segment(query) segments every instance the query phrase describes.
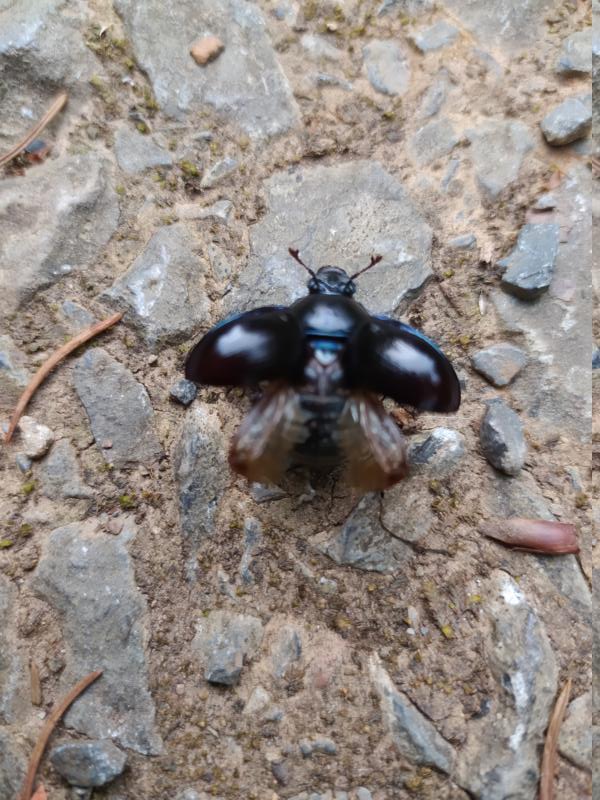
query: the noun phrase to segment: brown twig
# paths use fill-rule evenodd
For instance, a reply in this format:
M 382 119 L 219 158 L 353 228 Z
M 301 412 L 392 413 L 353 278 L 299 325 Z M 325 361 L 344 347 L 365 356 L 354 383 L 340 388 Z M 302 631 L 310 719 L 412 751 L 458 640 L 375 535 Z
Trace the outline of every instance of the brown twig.
M 69 95 L 65 92 L 61 92 L 39 121 L 20 142 L 19 142 L 7 153 L 3 156 L 0 156 L 0 167 L 12 160 L 30 144 L 42 131 L 62 109 L 67 101 Z
M 116 324 L 124 316 L 122 311 L 91 326 L 80 333 L 52 354 L 37 371 L 19 399 L 12 416 L 9 427 L 4 439 L 5 443 L 9 443 L 22 414 L 33 395 L 50 372 L 68 355 L 90 339 Z
M 51 712 L 44 725 L 32 753 L 21 792 L 18 800 L 31 800 L 36 772 L 48 741 L 56 725 L 69 707 L 88 687 L 102 675 L 102 670 L 97 670 L 88 675 L 75 685 L 67 695 L 58 704 Z
M 557 744 L 560 729 L 568 702 L 571 688 L 571 679 L 569 678 L 562 689 L 553 709 L 547 730 L 543 753 L 541 771 L 539 800 L 554 800 L 554 780 L 557 757 Z

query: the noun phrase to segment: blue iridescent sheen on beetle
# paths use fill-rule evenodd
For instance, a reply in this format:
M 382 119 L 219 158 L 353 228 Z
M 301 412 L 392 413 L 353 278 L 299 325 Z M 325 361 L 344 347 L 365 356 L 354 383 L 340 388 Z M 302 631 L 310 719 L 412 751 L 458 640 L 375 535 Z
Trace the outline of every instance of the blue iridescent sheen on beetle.
M 276 482 L 290 465 L 301 464 L 328 469 L 343 463 L 348 483 L 366 490 L 386 489 L 405 476 L 408 471 L 404 436 L 382 405 L 379 396 L 389 397 L 397 403 L 432 412 L 454 412 L 460 406 L 460 385 L 453 367 L 437 345 L 420 332 L 403 323 L 384 316 L 373 316 L 353 298 L 356 290 L 355 278 L 381 260 L 375 256 L 366 268 L 351 276 L 338 266 L 323 266 L 315 273 L 300 260 L 297 251 L 289 249 L 291 254 L 311 275 L 308 295 L 289 306 L 267 306 L 234 316 L 213 327 L 187 355 L 185 377 L 200 384 L 227 386 L 264 386 L 263 395 L 244 420 L 231 444 L 230 465 L 251 481 Z

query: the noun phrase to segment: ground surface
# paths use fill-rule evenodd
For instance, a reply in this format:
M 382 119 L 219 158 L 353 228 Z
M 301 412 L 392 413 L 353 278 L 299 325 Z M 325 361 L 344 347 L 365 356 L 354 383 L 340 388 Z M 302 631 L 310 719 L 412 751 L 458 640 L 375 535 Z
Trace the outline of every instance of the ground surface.
M 68 106 L 42 136 L 53 148 L 46 161 L 5 166 L 0 182 L 0 399 L 5 420 L 28 378 L 51 351 L 94 320 L 125 309 L 125 320 L 58 368 L 37 394 L 27 413 L 34 419 L 1 451 L 0 584 L 0 799 L 14 798 L 42 722 L 52 705 L 89 671 L 103 668 L 104 676 L 70 711 L 51 743 L 111 740 L 128 756 L 125 771 L 93 796 L 117 798 L 465 798 L 534 800 L 543 738 L 557 692 L 571 676 L 573 698 L 561 737 L 556 796 L 566 800 L 591 796 L 591 532 L 592 235 L 592 140 L 589 134 L 592 5 L 537 0 L 334 2 L 178 2 L 18 0 L 0 5 L 0 154 L 19 140 L 62 88 L 69 92 Z M 203 389 L 187 409 L 169 397 L 191 343 L 228 312 L 302 297 L 306 277 L 285 253 L 297 246 L 307 262 L 358 269 L 377 251 L 385 260 L 360 281 L 358 298 L 374 313 L 393 313 L 434 337 L 452 359 L 463 382 L 463 402 L 456 416 L 404 415 L 401 423 L 412 442 L 413 475 L 383 496 L 357 497 L 335 476 L 288 475 L 279 490 L 247 485 L 227 468 L 227 442 L 252 400 L 240 392 Z M 574 522 L 582 553 L 551 558 L 509 550 L 480 535 L 481 521 L 511 515 Z M 226 49 L 204 68 L 189 57 L 190 44 L 208 32 L 220 36 Z M 539 126 L 546 115 L 570 96 L 582 99 L 553 122 L 555 140 L 571 130 L 573 142 L 549 146 Z M 472 361 L 480 349 L 511 343 L 509 367 L 474 370 Z M 69 787 L 47 758 L 39 772 L 52 799 L 88 795 Z M 532 270 L 540 291 L 509 286 L 504 260 Z M 490 446 L 479 432 L 488 402 L 498 397 L 499 433 Z M 54 434 L 49 450 L 35 441 L 38 422 Z M 502 387 L 503 368 L 518 374 Z

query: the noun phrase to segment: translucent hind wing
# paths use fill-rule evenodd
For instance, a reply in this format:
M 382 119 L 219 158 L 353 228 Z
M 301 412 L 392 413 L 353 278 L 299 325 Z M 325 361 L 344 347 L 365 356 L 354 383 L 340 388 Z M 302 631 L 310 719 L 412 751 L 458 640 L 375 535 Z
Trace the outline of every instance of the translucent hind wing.
M 244 419 L 232 441 L 229 454 L 229 463 L 234 470 L 254 482 L 275 483 L 279 481 L 290 464 L 291 454 L 294 447 L 306 437 L 306 433 L 297 393 L 288 385 L 280 385 L 271 388 L 251 410 Z
M 406 476 L 408 472 L 408 467 L 405 438 L 379 400 L 373 394 L 356 392 L 349 397 L 340 424 L 340 440 L 345 459 L 346 481 L 351 485 L 366 491 L 376 491 L 388 488 Z

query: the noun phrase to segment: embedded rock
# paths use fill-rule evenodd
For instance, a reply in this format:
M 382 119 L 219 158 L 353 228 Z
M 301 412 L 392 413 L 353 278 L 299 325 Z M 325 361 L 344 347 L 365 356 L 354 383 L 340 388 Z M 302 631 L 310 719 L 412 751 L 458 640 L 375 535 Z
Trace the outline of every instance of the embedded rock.
M 239 682 L 244 660 L 253 656 L 259 647 L 263 634 L 262 623 L 258 618 L 222 610 L 211 612 L 197 624 L 197 632 L 192 644 L 193 649 L 197 652 L 204 669 L 204 674 L 207 682 L 231 686 Z
M 539 224 L 526 224 L 519 233 L 517 244 L 511 253 L 505 258 L 498 261 L 498 265 L 506 268 L 502 278 L 502 287 L 508 292 L 523 300 L 531 300 L 540 296 L 549 286 L 553 276 L 559 241 L 559 226 L 554 223 L 543 223 Z
M 468 131 L 467 135 L 471 143 L 471 153 L 478 182 L 485 197 L 493 200 L 507 187 L 516 180 L 524 157 L 534 147 L 534 140 L 529 130 L 522 122 L 499 119 L 483 123 L 476 129 Z
M 510 384 L 526 365 L 528 361 L 528 356 L 524 351 L 513 345 L 506 343 L 500 343 L 481 350 L 474 354 L 472 358 L 472 364 L 475 370 L 485 377 L 490 383 L 497 387 L 502 387 Z
M 546 115 L 540 124 L 544 137 L 549 144 L 556 146 L 564 145 L 577 140 L 587 135 L 592 125 L 592 94 L 586 94 L 568 98 Z
M 509 475 L 515 475 L 519 473 L 524 464 L 527 448 L 523 432 L 522 424 L 517 414 L 500 400 L 498 399 L 489 402 L 480 430 L 481 445 L 487 460 L 496 468 Z
M 410 81 L 410 66 L 407 55 L 397 43 L 391 40 L 373 40 L 363 48 L 364 65 L 369 80 L 373 88 L 380 93 L 393 96 L 402 95 L 408 90 Z
M 66 743 L 55 746 L 50 753 L 50 761 L 59 774 L 72 785 L 84 787 L 97 787 L 102 786 L 111 781 L 123 772 L 126 764 L 127 756 L 109 740 Z

